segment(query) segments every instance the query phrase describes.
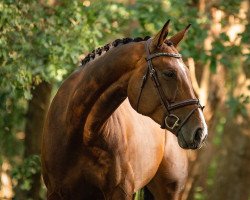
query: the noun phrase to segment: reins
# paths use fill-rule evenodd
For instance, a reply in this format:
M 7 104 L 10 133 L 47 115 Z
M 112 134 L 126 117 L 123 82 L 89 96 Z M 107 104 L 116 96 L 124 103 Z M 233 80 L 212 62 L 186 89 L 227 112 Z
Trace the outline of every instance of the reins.
M 162 128 L 166 128 L 168 129 L 176 135 L 178 136 L 178 133 L 183 126 L 188 120 L 195 111 L 196 109 L 200 108 L 203 110 L 204 107 L 200 105 L 199 99 L 189 99 L 179 102 L 174 103 L 170 103 L 167 98 L 159 81 L 156 71 L 153 66 L 152 61 L 154 58 L 163 56 L 172 57 L 178 59 L 182 57 L 181 54 L 173 53 L 167 53 L 163 52 L 151 54 L 150 53 L 149 44 L 150 46 L 151 39 L 147 39 L 145 47 L 146 47 L 146 51 L 147 57 L 146 56 L 147 65 L 147 69 L 145 74 L 143 77 L 141 86 L 139 94 L 137 101 L 137 107 L 136 105 L 137 112 L 139 109 L 139 105 L 143 89 L 147 80 L 148 75 L 150 75 L 150 77 L 153 82 L 158 94 L 160 98 L 161 103 L 164 107 L 166 111 L 165 116 L 162 121 L 161 129 Z M 182 121 L 179 117 L 169 111 L 172 111 L 190 105 L 195 105 L 195 106 Z M 169 123 L 171 119 L 175 122 L 171 124 Z

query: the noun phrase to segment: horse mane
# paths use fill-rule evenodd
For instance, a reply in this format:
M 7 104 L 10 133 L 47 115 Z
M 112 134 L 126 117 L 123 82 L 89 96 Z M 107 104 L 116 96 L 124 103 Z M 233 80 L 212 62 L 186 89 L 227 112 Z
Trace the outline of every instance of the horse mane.
M 150 37 L 151 36 L 147 36 L 143 38 L 139 37 L 133 38 L 129 38 L 117 39 L 112 42 L 107 44 L 102 47 L 95 49 L 90 53 L 83 59 L 81 61 L 81 66 L 83 66 L 90 61 L 95 59 L 95 57 L 102 55 L 103 52 L 107 52 L 108 51 L 113 47 L 117 47 L 119 45 L 128 44 L 126 43 L 136 42 L 145 41 L 149 39 Z

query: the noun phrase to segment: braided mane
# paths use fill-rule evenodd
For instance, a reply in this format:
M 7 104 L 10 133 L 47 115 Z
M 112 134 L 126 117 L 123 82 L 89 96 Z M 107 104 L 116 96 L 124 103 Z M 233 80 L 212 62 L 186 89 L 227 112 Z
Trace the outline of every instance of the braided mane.
M 132 42 L 136 42 L 145 41 L 149 39 L 151 37 L 147 36 L 143 38 L 139 37 L 135 38 L 129 38 L 117 39 L 114 41 L 105 45 L 94 50 L 85 57 L 81 62 L 81 66 L 83 66 L 90 61 L 95 59 L 95 57 L 102 55 L 102 53 L 109 51 L 112 47 L 115 47 L 119 45 L 126 44 Z

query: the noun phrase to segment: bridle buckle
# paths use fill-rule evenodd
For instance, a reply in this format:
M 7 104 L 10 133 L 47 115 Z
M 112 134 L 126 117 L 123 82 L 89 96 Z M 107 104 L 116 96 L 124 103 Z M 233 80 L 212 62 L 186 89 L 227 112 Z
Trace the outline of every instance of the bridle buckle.
M 168 114 L 170 115 L 167 115 L 165 119 L 165 123 L 166 127 L 172 130 L 176 127 L 180 126 L 179 125 L 178 123 L 180 120 L 178 116 L 177 118 L 177 116 L 173 114 Z M 174 117 L 176 119 L 173 125 L 171 126 L 169 125 L 167 121 L 169 117 Z

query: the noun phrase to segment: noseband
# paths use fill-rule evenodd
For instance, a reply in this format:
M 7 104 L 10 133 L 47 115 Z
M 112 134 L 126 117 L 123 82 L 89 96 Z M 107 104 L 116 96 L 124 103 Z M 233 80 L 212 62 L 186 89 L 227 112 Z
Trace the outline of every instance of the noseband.
M 152 64 L 152 59 L 158 57 L 164 56 L 171 57 L 178 59 L 182 57 L 181 54 L 173 53 L 167 53 L 163 52 L 150 54 L 150 50 L 149 47 L 151 40 L 152 39 L 150 39 L 146 41 L 146 50 L 147 58 L 146 56 L 147 65 L 147 69 L 146 73 L 143 77 L 141 88 L 138 98 L 137 103 L 137 112 L 139 108 L 140 97 L 141 98 L 142 91 L 146 82 L 148 75 L 149 74 L 159 95 L 161 102 L 161 104 L 165 107 L 166 113 L 162 123 L 161 128 L 166 128 L 168 129 L 176 135 L 178 136 L 178 133 L 183 126 L 188 120 L 195 111 L 196 109 L 200 108 L 203 110 L 204 107 L 200 105 L 199 99 L 189 99 L 179 102 L 174 103 L 170 103 L 166 97 L 166 96 L 160 83 L 155 69 L 154 68 Z M 182 121 L 178 116 L 174 115 L 176 114 L 171 113 L 171 111 L 176 110 L 189 105 L 195 105 L 195 109 L 194 107 Z M 172 118 L 172 124 L 168 123 Z

